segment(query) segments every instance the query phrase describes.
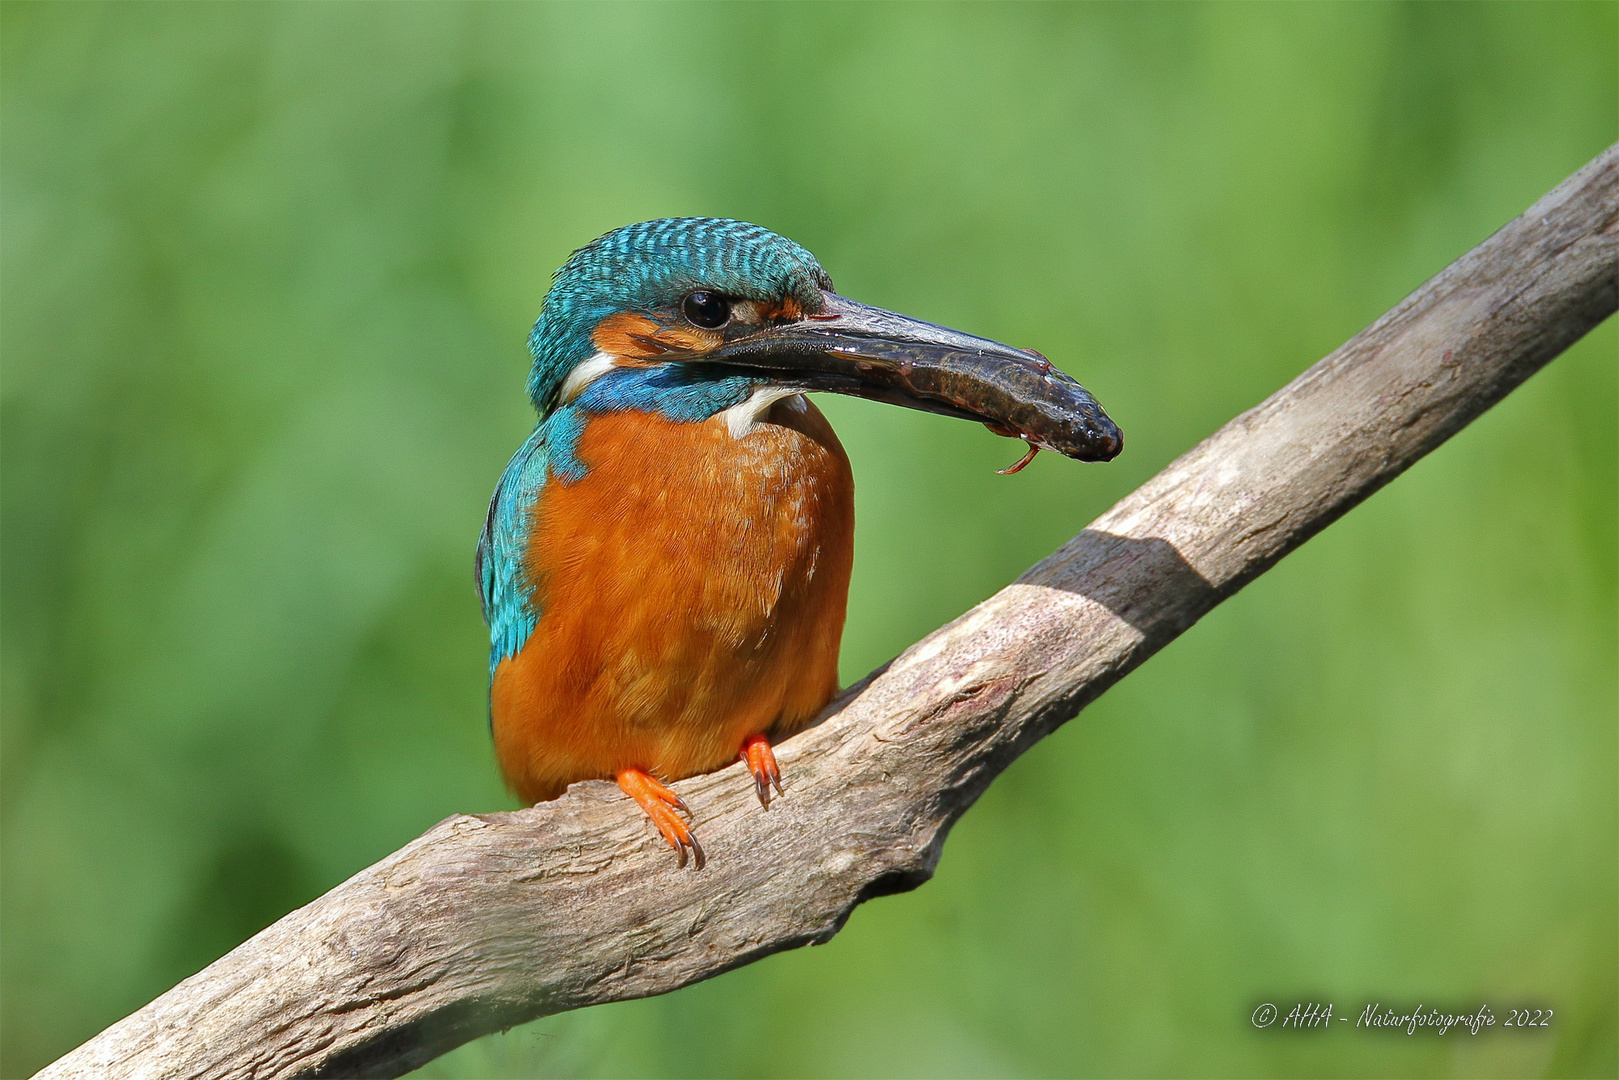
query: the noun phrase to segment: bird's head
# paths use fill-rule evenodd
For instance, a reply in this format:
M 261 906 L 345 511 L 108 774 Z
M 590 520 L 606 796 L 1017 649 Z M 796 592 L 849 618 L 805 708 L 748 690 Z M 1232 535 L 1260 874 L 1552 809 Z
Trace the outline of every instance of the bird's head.
M 847 300 L 833 292 L 830 278 L 808 250 L 759 226 L 727 219 L 673 217 L 619 228 L 580 248 L 558 272 L 528 341 L 534 358 L 528 393 L 542 417 L 576 397 L 597 380 L 625 369 L 657 369 L 658 380 L 636 380 L 643 393 L 701 394 L 704 388 L 750 386 L 843 393 L 983 422 L 999 433 L 1082 460 L 1110 460 L 1122 447 L 1122 435 L 1090 393 L 1039 355 Z

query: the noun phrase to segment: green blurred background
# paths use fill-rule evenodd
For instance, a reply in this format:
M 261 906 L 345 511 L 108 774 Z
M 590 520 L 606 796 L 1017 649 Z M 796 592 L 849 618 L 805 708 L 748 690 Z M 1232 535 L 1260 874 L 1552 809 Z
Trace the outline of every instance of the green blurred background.
M 25 1075 L 451 812 L 507 808 L 485 731 L 485 639 L 471 583 L 471 551 L 495 476 L 529 429 L 523 340 L 553 270 L 572 249 L 617 224 L 670 214 L 726 214 L 763 223 L 809 246 L 849 296 L 1045 351 L 1097 393 L 1130 436 L 1116 464 L 1082 467 L 1046 454 L 1018 477 L 993 476 L 1019 449 L 974 426 L 843 398 L 824 402 L 854 461 L 860 529 L 842 673 L 851 680 L 998 588 L 1192 443 L 1302 370 L 1619 137 L 1619 9 L 1613 3 L 1057 6 L 5 5 L 2 19 L 3 317 L 3 1060 L 4 1076 Z M 932 884 L 861 908 L 838 938 L 667 996 L 543 1020 L 462 1048 L 422 1076 L 1614 1075 L 1617 1067 L 1616 334 L 1610 321 L 1448 445 L 1223 607 L 1013 767 L 954 831 Z M 1355 1014 L 1366 1003 L 1555 1008 L 1548 1032 L 1445 1036 L 1255 1031 L 1252 1008 L 1314 998 Z

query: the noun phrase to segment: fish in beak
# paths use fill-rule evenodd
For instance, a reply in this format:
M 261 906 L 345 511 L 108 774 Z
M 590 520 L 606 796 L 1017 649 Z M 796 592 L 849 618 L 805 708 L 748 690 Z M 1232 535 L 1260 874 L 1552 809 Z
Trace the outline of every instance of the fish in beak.
M 1023 460 L 1003 473 L 1019 470 L 1042 448 L 1082 461 L 1109 461 L 1122 450 L 1122 433 L 1087 389 L 1038 354 L 889 312 L 823 291 L 823 310 L 790 321 L 771 323 L 735 338 L 693 360 L 721 364 L 786 387 L 851 395 L 983 423 L 995 433 L 1023 440 L 1030 447 Z

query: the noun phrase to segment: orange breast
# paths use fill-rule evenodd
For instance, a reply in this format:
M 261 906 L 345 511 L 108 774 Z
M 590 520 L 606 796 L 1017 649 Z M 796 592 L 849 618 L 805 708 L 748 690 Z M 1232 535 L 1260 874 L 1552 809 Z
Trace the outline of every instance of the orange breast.
M 836 667 L 852 559 L 852 479 L 845 453 L 820 411 L 801 398 L 777 403 L 754 429 L 738 439 L 720 416 L 698 424 L 677 424 L 647 413 L 612 413 L 590 419 L 575 451 L 590 471 L 574 484 L 549 480 L 536 502 L 525 566 L 543 613 L 526 645 L 495 668 L 491 689 L 491 712 L 497 756 L 509 785 L 526 803 L 556 797 L 572 782 L 637 767 L 668 781 L 712 770 L 735 759 L 743 739 L 752 734 L 786 735 L 811 720 L 837 690 Z

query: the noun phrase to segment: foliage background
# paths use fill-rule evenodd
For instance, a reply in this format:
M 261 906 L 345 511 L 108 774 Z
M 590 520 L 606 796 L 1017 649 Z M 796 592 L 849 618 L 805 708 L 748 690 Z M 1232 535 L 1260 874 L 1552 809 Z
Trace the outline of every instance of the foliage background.
M 1046 454 L 1015 479 L 993 476 L 1019 449 L 969 425 L 844 399 L 824 403 L 855 460 L 860 526 L 843 673 L 854 678 L 1010 579 L 1204 434 L 1283 383 L 1619 137 L 1619 24 L 1614 3 L 1037 6 L 3 5 L 3 246 L 3 1075 L 24 1075 L 449 813 L 507 808 L 484 731 L 484 647 L 468 566 L 488 490 L 528 428 L 522 342 L 554 266 L 609 227 L 666 214 L 734 215 L 772 226 L 816 251 L 847 295 L 1045 351 L 1097 392 L 1130 436 L 1119 462 L 1083 468 Z M 668 996 L 544 1020 L 451 1053 L 422 1075 L 1614 1075 L 1616 1071 L 1616 335 L 1611 321 L 1458 438 L 1236 598 L 1011 769 L 955 831 L 931 885 L 863 907 L 839 938 Z M 1314 998 L 1353 1015 L 1366 1003 L 1554 1007 L 1549 1031 L 1448 1037 L 1255 1031 L 1253 1006 Z

